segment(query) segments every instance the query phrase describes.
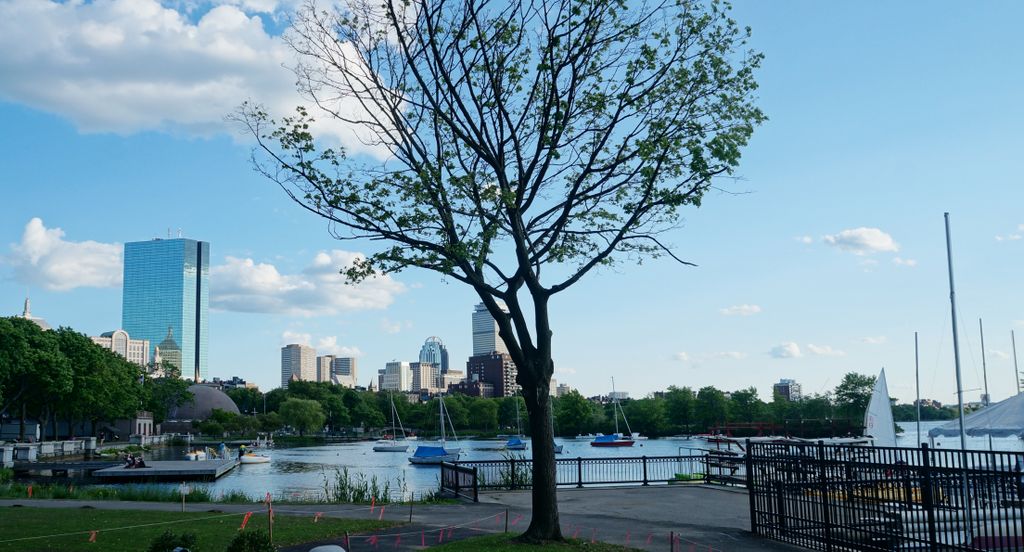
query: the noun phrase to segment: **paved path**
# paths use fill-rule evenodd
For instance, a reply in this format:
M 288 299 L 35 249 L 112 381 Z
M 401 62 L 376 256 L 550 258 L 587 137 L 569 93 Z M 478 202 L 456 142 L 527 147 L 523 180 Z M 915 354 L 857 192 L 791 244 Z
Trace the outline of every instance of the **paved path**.
M 677 552 L 702 552 L 793 551 L 799 549 L 749 535 L 748 500 L 745 491 L 700 485 L 566 490 L 559 490 L 559 506 L 564 536 L 624 544 L 644 550 L 668 551 L 670 532 L 678 536 Z M 408 505 L 385 506 L 382 519 L 406 524 L 374 535 L 354 535 L 350 537 L 351 552 L 380 548 L 413 550 L 441 541 L 503 531 L 507 512 L 510 533 L 525 530 L 529 522 L 531 495 L 527 492 L 483 493 L 479 504 L 414 505 L 410 525 Z M 178 503 L 53 500 L 0 500 L 0 508 L 18 505 L 46 508 L 81 508 L 182 511 Z M 313 517 L 319 511 L 324 516 L 354 519 L 381 519 L 380 506 L 371 513 L 369 506 L 353 505 L 282 505 L 275 506 L 275 514 Z M 262 511 L 262 505 L 189 503 L 185 509 L 194 512 L 233 512 Z M 282 549 L 286 552 L 306 552 L 311 544 Z

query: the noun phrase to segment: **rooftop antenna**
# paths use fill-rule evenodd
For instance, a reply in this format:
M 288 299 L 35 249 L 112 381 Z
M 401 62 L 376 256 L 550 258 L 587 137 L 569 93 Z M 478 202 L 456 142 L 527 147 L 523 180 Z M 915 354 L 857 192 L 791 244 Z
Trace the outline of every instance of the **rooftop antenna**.
M 169 226 L 167 229 L 167 238 L 170 239 L 171 237 L 171 229 Z
M 179 228 L 177 234 L 179 235 L 176 237 L 181 238 L 182 238 L 182 230 L 183 229 Z

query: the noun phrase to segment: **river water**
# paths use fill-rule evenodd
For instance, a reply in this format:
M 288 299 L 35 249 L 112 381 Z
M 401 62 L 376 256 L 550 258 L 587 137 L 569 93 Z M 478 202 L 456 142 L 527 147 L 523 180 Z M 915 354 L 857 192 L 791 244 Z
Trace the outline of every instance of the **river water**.
M 419 442 L 412 441 L 406 453 L 379 453 L 372 450 L 375 442 L 368 441 L 293 448 L 275 448 L 264 452 L 271 457 L 271 463 L 241 465 L 215 482 L 195 484 L 207 486 L 215 496 L 232 491 L 242 491 L 254 497 L 264 496 L 268 492 L 274 496 L 298 500 L 320 500 L 323 496 L 326 483 L 335 480 L 336 472 L 347 468 L 351 478 L 376 478 L 380 487 L 387 483 L 393 496 L 408 496 L 409 491 L 418 495 L 439 489 L 439 470 L 437 466 L 411 465 L 408 460 Z M 647 456 L 669 456 L 692 453 L 696 450 L 715 446 L 698 439 L 690 440 L 671 438 L 638 441 L 634 447 L 610 448 L 591 447 L 588 440 L 559 439 L 565 450 L 558 458 L 617 458 Z M 488 440 L 459 440 L 457 446 L 453 440 L 447 445 L 462 447 L 462 461 L 507 459 L 510 454 L 530 458 L 531 450 L 508 452 L 500 450 L 504 441 Z M 185 449 L 169 447 L 155 450 L 146 457 L 151 460 L 184 460 Z M 904 431 L 897 438 L 898 446 L 915 446 L 917 441 L 916 424 L 901 422 Z M 1024 451 L 1024 442 L 1017 438 L 993 439 L 993 450 Z M 959 449 L 959 438 L 939 438 L 932 444 L 939 449 Z M 988 450 L 988 438 L 968 437 L 968 449 Z M 923 422 L 922 427 L 923 440 L 927 441 L 927 431 L 946 422 Z M 438 443 L 422 442 L 427 445 Z

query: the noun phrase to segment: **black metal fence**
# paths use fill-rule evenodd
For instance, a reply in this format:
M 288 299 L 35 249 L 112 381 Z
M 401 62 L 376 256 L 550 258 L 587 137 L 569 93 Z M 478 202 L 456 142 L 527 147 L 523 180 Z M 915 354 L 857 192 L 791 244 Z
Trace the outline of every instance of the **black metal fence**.
M 563 487 L 569 487 L 664 484 L 674 482 L 710 482 L 730 484 L 745 484 L 743 457 L 732 453 L 710 451 L 704 454 L 607 458 L 571 458 L 556 459 L 556 485 Z M 444 463 L 441 467 L 442 492 L 450 494 L 470 486 L 480 490 L 513 490 L 532 488 L 532 460 L 524 457 L 512 457 L 506 459 Z M 474 474 L 470 480 L 470 470 Z
M 814 549 L 831 550 L 1003 550 L 1024 551 L 1024 484 L 1021 471 L 1022 453 L 978 451 L 936 450 L 928 447 L 910 448 L 755 443 L 748 445 L 745 462 L 750 501 L 752 532 L 766 537 Z
M 441 490 L 443 494 L 457 498 L 463 498 L 478 502 L 478 470 L 474 467 L 468 467 L 446 462 L 442 462 L 441 467 Z

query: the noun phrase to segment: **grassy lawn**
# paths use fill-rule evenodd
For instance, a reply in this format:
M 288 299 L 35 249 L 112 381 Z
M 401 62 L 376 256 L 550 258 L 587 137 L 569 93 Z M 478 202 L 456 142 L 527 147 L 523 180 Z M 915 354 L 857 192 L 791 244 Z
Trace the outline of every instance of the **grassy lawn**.
M 527 544 L 519 544 L 512 541 L 516 535 L 508 534 L 469 538 L 429 548 L 432 552 L 474 552 L 484 550 L 488 552 L 538 552 L 559 551 L 618 552 L 632 552 L 638 549 L 598 542 L 593 544 L 588 541 L 569 539 L 563 543 L 555 543 L 538 546 Z
M 168 530 L 177 533 L 193 531 L 203 552 L 221 552 L 237 533 L 244 514 L 189 513 L 118 510 L 5 508 L 0 512 L 0 551 L 49 551 L 72 552 L 76 551 L 137 552 L 146 550 L 153 538 Z M 322 518 L 314 524 L 311 517 L 299 517 L 277 514 L 274 519 L 274 542 L 278 545 L 296 544 L 341 535 L 346 531 L 353 532 L 367 531 L 394 524 L 386 522 Z M 257 508 L 245 529 L 268 529 L 266 512 Z M 67 533 L 77 533 L 57 537 L 9 542 L 13 539 Z M 97 530 L 96 543 L 90 543 L 88 531 Z

